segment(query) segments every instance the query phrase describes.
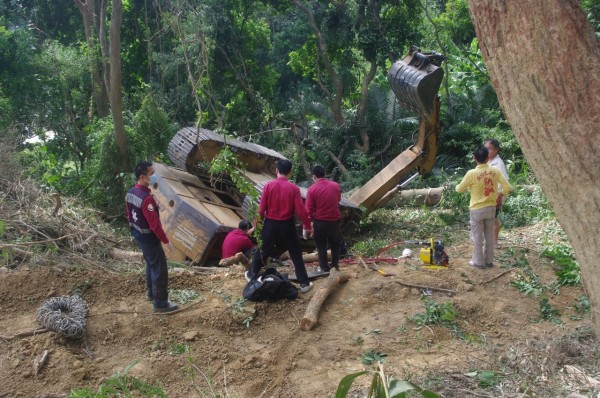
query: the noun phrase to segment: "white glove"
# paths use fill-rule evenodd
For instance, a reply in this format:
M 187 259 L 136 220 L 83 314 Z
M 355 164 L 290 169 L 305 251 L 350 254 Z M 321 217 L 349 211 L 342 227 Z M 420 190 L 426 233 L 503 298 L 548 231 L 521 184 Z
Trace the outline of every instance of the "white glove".
M 302 235 L 304 240 L 307 240 L 309 236 L 309 231 L 305 229 L 303 229 Z

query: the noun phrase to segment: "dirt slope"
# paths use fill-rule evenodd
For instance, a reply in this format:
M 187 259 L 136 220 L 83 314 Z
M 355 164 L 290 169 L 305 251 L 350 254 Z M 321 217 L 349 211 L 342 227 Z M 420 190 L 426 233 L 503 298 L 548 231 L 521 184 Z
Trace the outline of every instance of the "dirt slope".
M 482 271 L 467 266 L 471 246 L 466 242 L 447 249 L 452 259 L 450 267 L 442 271 L 423 269 L 415 259 L 379 264 L 380 268 L 396 275 L 390 279 L 356 264 L 342 264 L 342 271 L 351 274 L 350 280 L 331 296 L 321 310 L 318 326 L 311 332 L 300 331 L 298 324 L 315 289 L 293 301 L 254 304 L 257 313 L 248 328 L 231 314 L 245 284 L 241 268 L 235 267 L 216 276 L 199 276 L 187 272 L 170 274 L 170 289 L 195 289 L 200 295 L 199 303 L 185 305 L 190 309 L 168 316 L 151 314 L 151 305 L 144 299 L 145 283 L 141 273 L 115 274 L 100 270 L 80 269 L 71 264 L 3 271 L 0 275 L 0 391 L 0 397 L 39 397 L 62 396 L 72 389 L 87 386 L 96 389 L 107 378 L 133 364 L 129 374 L 163 386 L 169 397 L 216 396 L 249 397 L 331 397 L 343 376 L 369 367 L 360 362 L 365 351 L 375 350 L 386 354 L 385 373 L 401 379 L 410 378 L 446 396 L 511 396 L 528 389 L 536 396 L 565 396 L 572 391 L 592 393 L 591 381 L 574 380 L 564 370 L 564 365 L 573 365 L 592 377 L 598 370 L 595 338 L 590 331 L 591 323 L 588 315 L 581 316 L 571 307 L 583 293 L 581 288 L 561 287 L 559 295 L 549 297 L 552 307 L 561 310 L 561 324 L 540 320 L 539 297 L 527 297 L 509 284 L 519 270 L 507 272 L 491 281 L 516 262 L 516 256 L 525 256 L 543 284 L 556 280 L 550 263 L 531 252 L 503 249 L 498 253 L 496 267 Z M 68 340 L 52 333 L 8 339 L 13 335 L 36 328 L 35 312 L 46 298 L 70 294 L 79 289 L 90 308 L 84 340 Z M 396 281 L 457 291 L 453 295 L 432 291 L 431 298 L 437 302 L 452 301 L 459 314 L 460 337 L 455 336 L 449 328 L 435 325 L 418 328 L 406 318 L 424 311 L 421 290 L 402 286 Z M 493 369 L 500 378 L 494 387 L 483 389 L 467 371 Z M 33 373 L 32 360 L 45 350 L 49 350 L 49 360 L 38 374 Z M 356 381 L 357 390 L 366 387 L 370 380 L 364 376 Z M 324 281 L 315 281 L 317 290 Z M 187 344 L 190 353 L 181 353 Z

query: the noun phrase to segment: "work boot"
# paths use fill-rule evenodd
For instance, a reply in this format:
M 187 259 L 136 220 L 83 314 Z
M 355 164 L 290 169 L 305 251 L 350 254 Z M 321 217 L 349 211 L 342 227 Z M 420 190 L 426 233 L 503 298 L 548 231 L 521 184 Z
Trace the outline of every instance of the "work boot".
M 153 301 L 153 297 L 152 292 L 148 291 L 147 291 L 146 295 L 146 299 L 149 301 Z
M 155 306 L 153 311 L 159 313 L 165 313 L 172 312 L 178 309 L 178 305 L 170 302 L 168 302 L 166 306 L 157 307 Z
M 305 293 L 309 291 L 313 288 L 313 283 L 311 282 L 308 283 L 310 284 L 301 284 L 300 292 L 303 293 Z

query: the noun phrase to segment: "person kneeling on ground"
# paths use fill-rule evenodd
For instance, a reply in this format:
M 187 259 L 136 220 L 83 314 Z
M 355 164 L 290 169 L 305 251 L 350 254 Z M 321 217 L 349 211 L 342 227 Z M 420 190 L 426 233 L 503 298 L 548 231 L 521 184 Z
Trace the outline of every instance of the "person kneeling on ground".
M 250 262 L 249 262 L 256 247 L 256 243 L 251 237 L 253 230 L 251 223 L 247 220 L 243 220 L 238 223 L 238 228 L 233 230 L 228 233 L 223 242 L 222 249 L 222 259 L 219 264 L 221 266 L 228 266 L 239 262 L 243 264 L 247 271 L 249 268 Z

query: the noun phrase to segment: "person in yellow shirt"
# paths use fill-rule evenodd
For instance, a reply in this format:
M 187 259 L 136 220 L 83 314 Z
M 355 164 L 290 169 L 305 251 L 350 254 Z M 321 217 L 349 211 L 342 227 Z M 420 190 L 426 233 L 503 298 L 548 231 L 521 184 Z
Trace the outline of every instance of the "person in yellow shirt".
M 471 237 L 474 246 L 472 258 L 468 265 L 481 269 L 493 267 L 494 245 L 494 229 L 496 205 L 499 183 L 505 196 L 512 190 L 511 186 L 498 168 L 487 164 L 489 152 L 485 146 L 479 146 L 472 152 L 477 165 L 474 169 L 468 171 L 456 187 L 456 191 L 460 193 L 470 190 L 470 217 Z

